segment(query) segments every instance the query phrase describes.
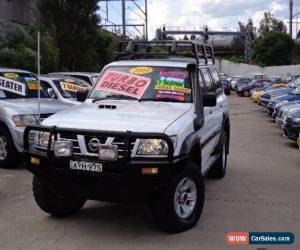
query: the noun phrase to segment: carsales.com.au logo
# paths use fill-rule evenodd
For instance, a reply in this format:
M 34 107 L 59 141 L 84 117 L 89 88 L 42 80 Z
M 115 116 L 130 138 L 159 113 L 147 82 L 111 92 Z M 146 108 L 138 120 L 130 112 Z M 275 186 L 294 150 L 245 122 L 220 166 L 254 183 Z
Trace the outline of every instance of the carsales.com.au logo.
M 293 233 L 287 232 L 231 232 L 226 234 L 226 243 L 229 245 L 261 245 L 290 245 L 294 243 L 295 239 Z

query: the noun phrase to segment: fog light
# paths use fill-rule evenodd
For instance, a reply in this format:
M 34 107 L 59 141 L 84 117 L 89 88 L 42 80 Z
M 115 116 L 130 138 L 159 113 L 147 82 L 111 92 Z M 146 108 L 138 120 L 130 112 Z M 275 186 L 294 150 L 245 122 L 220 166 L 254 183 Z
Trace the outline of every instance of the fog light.
M 117 161 L 118 157 L 118 146 L 116 145 L 106 145 L 104 144 L 99 146 L 98 157 L 100 160 L 107 161 Z
M 157 175 L 159 171 L 158 168 L 142 168 L 142 174 L 145 175 Z
M 40 165 L 40 159 L 39 158 L 31 157 L 31 164 L 36 165 Z
M 54 142 L 54 155 L 57 157 L 68 157 L 73 155 L 73 143 L 71 142 L 65 142 L 58 141 Z

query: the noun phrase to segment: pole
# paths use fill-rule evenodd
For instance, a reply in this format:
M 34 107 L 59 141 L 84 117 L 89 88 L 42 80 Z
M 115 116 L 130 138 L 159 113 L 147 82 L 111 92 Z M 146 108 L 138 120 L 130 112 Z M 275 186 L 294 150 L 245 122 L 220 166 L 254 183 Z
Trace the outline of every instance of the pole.
M 37 64 L 38 72 L 38 124 L 42 123 L 41 122 L 41 105 L 40 101 L 41 95 L 40 90 L 41 86 L 40 81 L 40 72 L 41 74 L 40 69 L 40 32 L 38 32 L 38 58 L 37 56 L 38 60 Z
M 148 41 L 148 0 L 145 0 L 145 19 L 146 29 L 145 27 L 146 33 L 146 41 Z
M 292 38 L 293 36 L 293 0 L 289 0 L 289 33 Z
M 126 11 L 125 7 L 126 8 L 125 4 L 125 0 L 122 0 L 122 17 L 123 33 L 123 39 L 127 38 L 126 37 Z

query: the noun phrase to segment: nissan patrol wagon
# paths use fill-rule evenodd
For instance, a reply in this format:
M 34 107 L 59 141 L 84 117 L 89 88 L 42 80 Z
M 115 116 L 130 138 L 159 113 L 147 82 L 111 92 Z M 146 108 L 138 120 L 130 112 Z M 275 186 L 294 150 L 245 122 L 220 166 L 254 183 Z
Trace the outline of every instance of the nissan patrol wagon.
M 204 177 L 207 173 L 210 177 L 219 179 L 225 176 L 229 150 L 230 126 L 227 100 L 222 88 L 217 71 L 213 65 L 214 60 L 212 48 L 194 41 L 162 41 L 160 42 L 131 42 L 127 44 L 121 44 L 115 61 L 104 68 L 97 83 L 90 92 L 84 104 L 67 109 L 44 120 L 41 126 L 28 126 L 25 133 L 25 158 L 27 169 L 34 174 L 33 183 L 33 191 L 36 202 L 43 211 L 54 216 L 67 216 L 78 212 L 84 205 L 87 199 L 102 201 L 120 202 L 145 196 L 149 202 L 155 223 L 164 231 L 175 233 L 190 229 L 197 223 L 201 215 L 205 199 Z M 78 92 L 78 97 L 82 98 L 83 92 Z

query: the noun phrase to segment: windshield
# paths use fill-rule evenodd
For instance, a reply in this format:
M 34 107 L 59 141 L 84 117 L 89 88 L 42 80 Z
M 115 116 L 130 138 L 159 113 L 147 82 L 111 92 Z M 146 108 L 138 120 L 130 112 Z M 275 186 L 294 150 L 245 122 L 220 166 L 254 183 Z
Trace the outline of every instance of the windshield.
M 122 66 L 118 67 L 109 67 L 104 71 L 89 98 L 96 100 L 109 98 L 122 99 L 132 99 L 153 101 L 176 102 L 181 102 L 188 103 L 192 102 L 192 88 L 189 75 L 187 70 L 183 68 L 165 67 L 150 67 L 142 66 L 144 67 L 128 66 Z
M 297 88 L 291 92 L 293 93 L 291 94 L 300 95 L 300 87 Z
M 5 72 L 0 72 L 0 99 L 7 99 L 30 98 L 38 98 L 38 78 L 34 75 L 30 73 L 25 73 Z M 40 94 L 40 98 L 50 98 L 50 97 L 47 91 L 47 86 L 41 83 Z
M 86 82 L 78 79 L 79 80 L 71 79 L 54 79 L 53 82 L 63 97 L 69 99 L 75 99 L 78 91 L 86 91 L 87 89 L 90 85 Z
M 298 78 L 294 80 L 289 83 L 288 86 L 290 88 L 294 88 L 300 86 L 300 78 Z

